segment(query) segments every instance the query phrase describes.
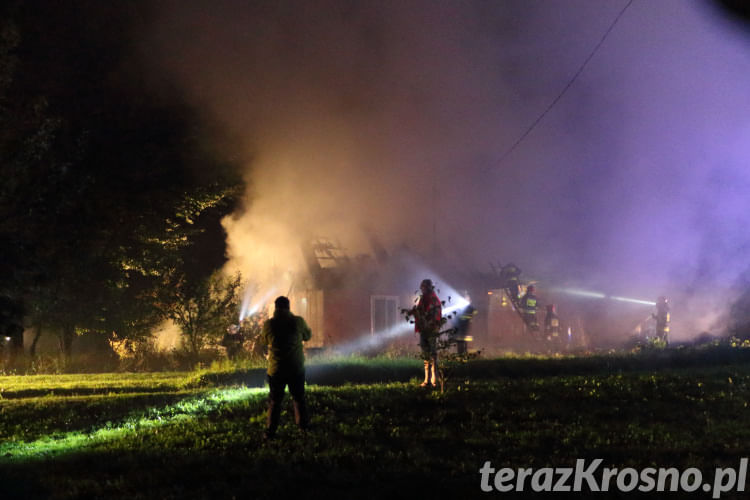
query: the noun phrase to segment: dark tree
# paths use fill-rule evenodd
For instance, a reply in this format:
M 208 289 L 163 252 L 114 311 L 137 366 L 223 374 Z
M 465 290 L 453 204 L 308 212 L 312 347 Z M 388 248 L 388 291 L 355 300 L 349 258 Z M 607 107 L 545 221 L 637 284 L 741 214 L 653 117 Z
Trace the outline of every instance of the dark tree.
M 132 41 L 148 12 L 148 2 L 14 2 L 4 6 L 0 48 L 0 177 L 6 181 L 0 184 L 0 245 L 3 281 L 0 297 L 27 312 L 27 320 L 40 332 L 49 327 L 59 334 L 61 350 L 69 356 L 73 339 L 83 331 L 130 338 L 146 335 L 163 316 L 160 289 L 178 276 L 207 277 L 223 263 L 225 246 L 219 218 L 230 212 L 241 187 L 233 163 L 207 147 L 221 133 L 199 118 L 175 89 L 135 76 L 145 74 L 132 50 Z M 192 255 L 209 255 L 202 260 L 191 259 Z

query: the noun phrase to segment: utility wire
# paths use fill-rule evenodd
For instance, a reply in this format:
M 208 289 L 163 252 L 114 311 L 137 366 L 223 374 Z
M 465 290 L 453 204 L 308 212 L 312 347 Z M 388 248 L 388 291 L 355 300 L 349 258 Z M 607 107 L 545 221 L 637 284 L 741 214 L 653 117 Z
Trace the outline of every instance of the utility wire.
M 516 149 L 566 93 L 584 70 L 587 65 L 602 45 L 615 26 L 634 0 L 629 0 L 628 2 L 619 13 L 580 67 L 562 90 L 540 115 L 526 130 L 512 146 L 501 156 L 496 165 L 497 166 L 503 163 L 508 156 Z

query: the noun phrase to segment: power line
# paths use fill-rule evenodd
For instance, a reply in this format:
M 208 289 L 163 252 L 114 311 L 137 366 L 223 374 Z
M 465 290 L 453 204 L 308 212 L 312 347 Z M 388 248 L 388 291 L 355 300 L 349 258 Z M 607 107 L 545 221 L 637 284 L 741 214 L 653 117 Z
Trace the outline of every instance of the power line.
M 583 71 L 589 62 L 597 52 L 623 15 L 633 2 L 635 0 L 629 0 L 628 2 L 619 13 L 577 71 L 562 90 L 548 106 L 505 153 L 500 158 L 495 166 L 499 166 L 523 141 L 543 119 L 548 113 L 561 99 Z

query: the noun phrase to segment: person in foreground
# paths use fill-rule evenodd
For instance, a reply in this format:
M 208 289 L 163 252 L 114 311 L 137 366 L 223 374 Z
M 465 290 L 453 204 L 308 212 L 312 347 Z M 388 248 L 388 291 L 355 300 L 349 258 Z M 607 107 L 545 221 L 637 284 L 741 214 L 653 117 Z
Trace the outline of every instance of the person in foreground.
M 309 417 L 305 400 L 305 376 L 303 342 L 311 339 L 311 330 L 303 318 L 291 313 L 289 298 L 280 295 L 275 301 L 275 310 L 272 318 L 264 322 L 261 336 L 263 344 L 268 347 L 268 367 L 267 372 L 269 388 L 269 403 L 265 439 L 273 439 L 276 435 L 286 386 L 288 386 L 294 402 L 295 421 L 300 429 L 305 430 L 309 427 Z

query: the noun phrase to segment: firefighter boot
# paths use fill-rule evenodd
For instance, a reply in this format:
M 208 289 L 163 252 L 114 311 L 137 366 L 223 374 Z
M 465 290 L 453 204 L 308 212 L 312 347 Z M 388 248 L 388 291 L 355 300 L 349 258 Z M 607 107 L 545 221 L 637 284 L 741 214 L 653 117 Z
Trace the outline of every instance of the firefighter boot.
M 426 360 L 424 362 L 424 370 L 425 374 L 424 377 L 424 381 L 420 384 L 423 388 L 424 387 L 428 385 L 430 381 L 430 362 Z
M 438 386 L 437 385 L 437 358 L 434 358 L 432 362 L 430 363 L 431 367 L 431 385 L 434 387 Z

